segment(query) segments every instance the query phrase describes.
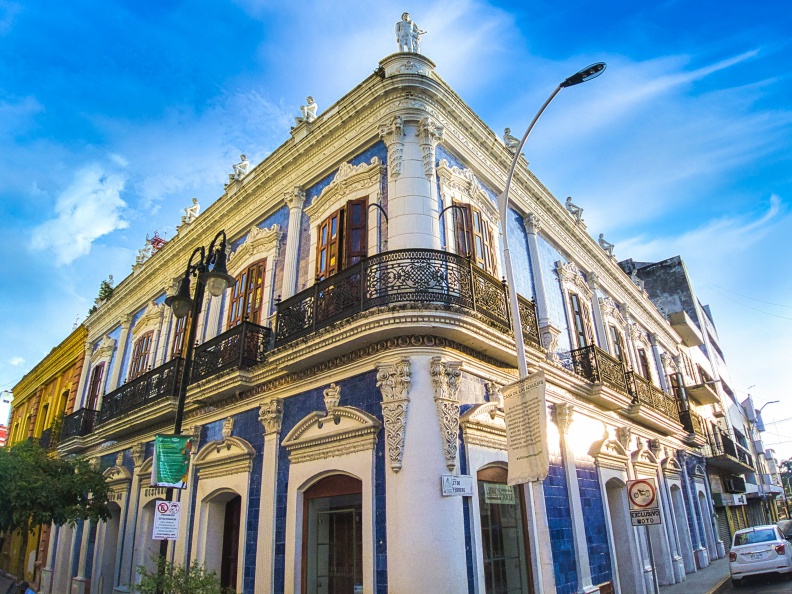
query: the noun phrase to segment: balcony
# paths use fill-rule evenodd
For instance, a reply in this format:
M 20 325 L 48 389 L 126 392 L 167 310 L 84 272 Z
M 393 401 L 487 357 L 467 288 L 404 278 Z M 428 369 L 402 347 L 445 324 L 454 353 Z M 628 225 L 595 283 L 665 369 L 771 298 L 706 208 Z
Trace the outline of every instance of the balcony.
M 195 383 L 220 373 L 228 369 L 243 369 L 251 367 L 263 362 L 270 343 L 271 332 L 270 328 L 244 321 L 238 325 L 210 340 L 196 347 L 190 379 L 190 383 Z
M 103 397 L 100 409 L 96 415 L 96 426 L 102 425 L 103 434 L 106 426 L 143 408 L 149 409 L 155 404 L 167 399 L 171 400 L 177 396 L 179 380 L 184 359 L 178 357 L 142 375 L 107 394 Z M 156 416 L 151 417 L 147 414 L 147 421 L 152 422 L 159 420 Z M 124 429 L 131 429 L 132 423 L 126 422 Z
M 614 390 L 623 394 L 629 394 L 627 379 L 623 365 L 618 359 L 610 355 L 596 345 L 590 345 L 569 352 L 573 370 L 575 374 L 595 384 L 603 384 Z
M 703 338 L 697 326 L 684 310 L 672 313 L 668 315 L 669 322 L 682 339 L 684 344 L 689 347 L 695 347 L 703 344 Z
M 651 381 L 634 371 L 628 371 L 625 375 L 629 392 L 632 398 L 631 404 L 623 413 L 635 420 L 635 421 L 666 435 L 678 433 L 682 431 L 681 423 L 676 399 L 654 385 Z
M 380 253 L 364 260 L 279 303 L 277 307 L 277 319 L 275 331 L 275 347 L 281 346 L 362 312 L 380 307 L 401 304 L 440 305 L 459 307 L 481 315 L 495 326 L 507 332 L 511 332 L 507 290 L 503 282 L 485 272 L 465 257 L 437 250 L 408 249 Z M 537 347 L 540 343 L 535 305 L 530 301 L 518 296 L 524 341 Z
M 683 426 L 688 433 L 688 437 L 683 440 L 691 445 L 702 446 L 707 443 L 707 437 L 704 422 L 701 416 L 691 409 L 679 411 L 679 417 Z
M 752 457 L 740 447 L 736 445 L 729 435 L 721 431 L 718 431 L 710 437 L 707 465 L 724 470 L 736 475 L 755 472 L 753 465 Z
M 686 386 L 685 389 L 687 395 L 696 400 L 700 404 L 704 405 L 713 404 L 720 404 L 720 399 L 716 390 L 715 386 L 717 382 L 711 381 L 692 386 Z
M 60 441 L 63 442 L 69 439 L 89 435 L 93 429 L 97 411 L 90 409 L 80 409 L 64 417 L 62 428 Z
M 51 427 L 43 431 L 39 439 L 39 446 L 46 450 L 52 449 L 56 445 L 57 439 L 53 439 L 52 429 Z

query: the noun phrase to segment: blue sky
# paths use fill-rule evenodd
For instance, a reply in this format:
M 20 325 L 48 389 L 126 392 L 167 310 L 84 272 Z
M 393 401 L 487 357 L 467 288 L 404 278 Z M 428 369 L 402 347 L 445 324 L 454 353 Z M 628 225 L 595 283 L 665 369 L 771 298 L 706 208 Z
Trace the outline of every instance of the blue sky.
M 738 395 L 744 398 L 749 386 L 758 404 L 779 398 L 783 404 L 766 407 L 767 438 L 785 457 L 792 456 L 792 406 L 790 237 L 792 233 L 792 83 L 790 79 L 792 14 L 786 2 L 542 2 L 424 1 L 418 7 L 392 2 L 145 1 L 141 0 L 46 2 L 0 1 L 0 221 L 3 289 L 0 293 L 0 389 L 9 388 L 83 319 L 105 277 L 125 278 L 148 233 L 172 237 L 182 211 L 196 195 L 204 209 L 220 195 L 224 178 L 242 151 L 256 164 L 288 138 L 289 125 L 309 93 L 323 110 L 367 76 L 381 58 L 396 50 L 392 29 L 404 9 L 426 30 L 421 50 L 437 63 L 437 71 L 494 130 L 522 130 L 555 84 L 589 62 L 606 60 L 609 69 L 596 82 L 564 91 L 545 114 L 525 150 L 533 171 L 560 200 L 570 194 L 583 209 L 590 234 L 604 233 L 620 259 L 654 260 L 682 254 L 703 302 L 711 304 Z

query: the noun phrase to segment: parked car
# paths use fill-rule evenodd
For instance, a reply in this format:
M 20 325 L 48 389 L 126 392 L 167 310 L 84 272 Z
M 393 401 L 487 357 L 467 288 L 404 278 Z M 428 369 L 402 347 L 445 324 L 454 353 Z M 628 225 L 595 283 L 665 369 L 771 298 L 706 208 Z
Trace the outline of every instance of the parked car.
M 729 566 L 733 585 L 738 587 L 746 576 L 774 573 L 785 575 L 788 580 L 792 580 L 792 542 L 787 541 L 777 525 L 764 525 L 740 530 L 734 533 L 732 548 L 729 553 Z

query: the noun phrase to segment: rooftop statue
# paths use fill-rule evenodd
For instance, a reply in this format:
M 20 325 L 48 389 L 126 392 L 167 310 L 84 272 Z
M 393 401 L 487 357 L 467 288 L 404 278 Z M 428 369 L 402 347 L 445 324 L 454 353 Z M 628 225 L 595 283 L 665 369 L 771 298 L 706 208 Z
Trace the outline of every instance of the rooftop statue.
M 406 12 L 401 15 L 401 20 L 396 23 L 395 28 L 396 37 L 400 52 L 407 52 L 420 53 L 420 37 L 428 32 L 420 30 L 416 24 L 411 20 L 409 13 Z
M 229 174 L 229 183 L 240 180 L 249 172 L 250 168 L 250 163 L 247 159 L 246 155 L 242 154 L 240 157 L 240 162 L 232 166 L 234 174 Z
M 576 222 L 582 222 L 582 217 L 583 209 L 573 203 L 572 202 L 572 197 L 570 196 L 566 198 L 565 207 L 571 215 L 572 215 Z
M 306 99 L 307 105 L 300 105 L 301 117 L 295 117 L 296 126 L 304 122 L 310 123 L 316 120 L 318 107 L 312 96 L 308 96 Z
M 517 151 L 520 143 L 520 140 L 512 135 L 510 128 L 504 128 L 503 141 L 507 149 L 513 154 Z
M 604 239 L 604 234 L 600 233 L 598 241 L 599 244 L 602 248 L 608 255 L 612 257 L 614 256 L 613 251 L 615 246 L 611 243 Z
M 192 206 L 185 208 L 184 211 L 185 214 L 181 217 L 181 224 L 189 224 L 193 222 L 198 216 L 200 212 L 200 206 L 198 202 L 198 199 L 194 197 L 192 200 Z

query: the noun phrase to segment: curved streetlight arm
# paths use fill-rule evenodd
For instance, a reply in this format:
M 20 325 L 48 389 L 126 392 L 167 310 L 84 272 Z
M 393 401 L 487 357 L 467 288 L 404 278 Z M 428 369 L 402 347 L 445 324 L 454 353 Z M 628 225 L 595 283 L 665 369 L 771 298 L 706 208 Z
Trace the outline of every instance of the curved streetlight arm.
M 215 261 L 216 257 L 215 245 L 218 239 L 221 238 L 221 243 L 217 249 L 221 251 L 225 251 L 227 239 L 224 230 L 220 230 L 213 239 L 209 246 L 208 251 L 208 257 L 206 261 L 206 269 Z

